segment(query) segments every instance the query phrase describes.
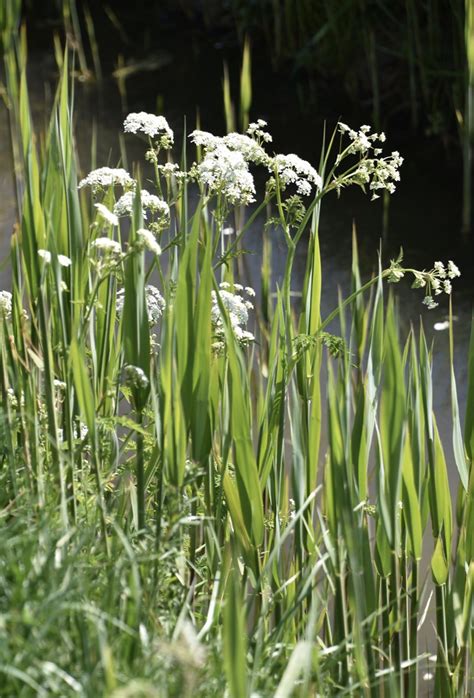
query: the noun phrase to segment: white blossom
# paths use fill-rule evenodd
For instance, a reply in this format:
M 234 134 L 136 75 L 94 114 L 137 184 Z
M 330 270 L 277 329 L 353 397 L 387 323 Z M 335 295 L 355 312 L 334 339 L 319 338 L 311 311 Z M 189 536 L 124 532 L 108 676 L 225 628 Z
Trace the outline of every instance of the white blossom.
M 360 159 L 354 170 L 348 174 L 343 175 L 339 178 L 335 177 L 335 185 L 337 190 L 344 186 L 352 184 L 357 184 L 363 187 L 367 185 L 372 193 L 371 200 L 373 201 L 379 198 L 379 190 L 385 190 L 392 194 L 396 191 L 396 184 L 400 179 L 399 169 L 404 161 L 398 151 L 393 151 L 389 156 L 381 157 L 382 148 L 373 146 L 378 141 L 382 144 L 386 139 L 385 133 L 370 133 L 371 127 L 367 125 L 362 125 L 358 131 L 353 130 L 346 124 L 339 122 L 339 131 L 350 139 L 351 143 L 336 158 L 336 167 L 349 155 L 358 155 Z
M 190 135 L 191 140 L 195 145 L 203 147 L 206 152 L 213 151 L 225 145 L 229 150 L 241 153 L 245 161 L 257 164 L 267 164 L 271 161 L 261 144 L 251 136 L 251 131 L 247 132 L 249 135 L 232 132 L 222 137 L 216 136 L 208 132 L 199 130 L 195 130 Z
M 435 302 L 431 296 L 427 295 L 423 300 L 423 304 L 424 304 L 429 308 L 427 309 L 432 309 L 436 308 L 439 304 Z
M 47 264 L 51 263 L 51 254 L 48 250 L 42 249 L 38 249 L 38 256 Z
M 256 164 L 265 164 L 269 162 L 270 158 L 262 147 L 252 138 L 247 135 L 236 133 L 230 133 L 222 138 L 222 142 L 231 150 L 240 152 L 247 162 L 252 162 Z
M 83 179 L 79 183 L 78 188 L 80 189 L 89 185 L 94 193 L 102 189 L 118 185 L 126 189 L 132 189 L 135 185 L 135 181 L 124 168 L 116 168 L 102 167 L 92 171 Z
M 370 134 L 371 128 L 370 126 L 366 125 L 361 126 L 358 131 L 352 129 L 345 123 L 340 122 L 338 124 L 340 133 L 347 136 L 352 142 L 350 146 L 346 149 L 348 154 L 357 154 L 366 155 L 376 141 L 385 142 L 386 138 L 385 134 L 383 132 L 379 134 L 376 133 Z
M 101 218 L 102 218 L 109 224 L 113 226 L 118 226 L 119 222 L 117 215 L 108 209 L 104 204 L 100 203 L 95 203 L 94 205 L 98 212 Z
M 112 239 L 105 237 L 100 237 L 91 242 L 91 247 L 105 254 L 120 257 L 122 256 L 122 249 L 120 243 Z
M 72 260 L 68 257 L 66 255 L 58 254 L 57 256 L 58 262 L 61 266 L 66 267 L 67 267 L 71 266 L 72 262 Z
M 262 119 L 258 119 L 257 122 L 250 123 L 247 129 L 247 134 L 252 137 L 257 139 L 260 142 L 272 142 L 272 137 L 265 129 L 267 122 Z
M 152 285 L 147 285 L 145 288 L 145 298 L 146 302 L 148 319 L 150 327 L 151 327 L 157 324 L 161 318 L 166 305 L 165 301 L 157 288 Z M 119 318 L 123 311 L 125 297 L 125 293 L 124 289 L 120 289 L 117 295 L 116 306 L 116 311 Z
M 322 189 L 322 179 L 316 170 L 312 167 L 310 163 L 294 154 L 288 154 L 286 155 L 280 154 L 275 156 L 271 162 L 269 169 L 277 172 L 280 183 L 284 190 L 289 184 L 295 184 L 299 193 L 305 195 L 310 195 L 312 187 Z
M 116 269 L 121 260 L 123 255 L 120 243 L 107 237 L 100 237 L 91 242 L 91 249 L 96 253 L 97 258 L 91 260 L 96 267 L 97 271 L 100 275 Z
M 461 275 L 461 273 L 459 269 L 456 265 L 452 260 L 448 261 L 447 269 L 447 273 L 449 278 L 452 279 Z
M 46 264 L 50 264 L 52 260 L 52 255 L 50 251 L 43 249 L 38 249 L 38 254 L 43 260 Z M 60 266 L 65 267 L 69 267 L 72 263 L 70 258 L 62 254 L 58 254 L 57 259 Z
M 137 235 L 139 246 L 142 246 L 158 256 L 161 255 L 161 248 L 155 238 L 154 234 L 149 229 L 142 228 L 137 231 Z
M 159 136 L 160 140 L 160 145 L 165 148 L 169 148 L 174 143 L 174 134 L 165 117 L 151 114 L 142 111 L 138 113 L 130 113 L 126 118 L 124 122 L 124 132 L 136 134 L 140 132 L 152 138 Z
M 446 271 L 444 267 L 444 265 L 441 261 L 438 261 L 434 262 L 434 270 L 439 278 L 444 279 L 446 276 Z
M 147 219 L 147 211 L 150 211 L 154 214 L 163 219 L 169 219 L 170 211 L 168 204 L 158 196 L 151 194 L 143 188 L 140 193 L 141 197 L 142 215 L 145 220 Z M 114 207 L 113 213 L 117 216 L 132 215 L 135 196 L 135 191 L 128 191 L 119 198 Z
M 157 288 L 152 285 L 147 285 L 145 288 L 145 293 L 148 317 L 150 325 L 154 325 L 157 324 L 161 317 L 166 306 L 165 301 Z
M 244 346 L 255 340 L 253 334 L 244 329 L 249 319 L 248 310 L 254 307 L 251 302 L 245 299 L 238 293 L 226 290 L 232 287 L 226 282 L 222 282 L 219 288 L 219 297 L 228 314 L 233 333 L 237 341 Z M 211 319 L 213 331 L 216 340 L 214 348 L 217 353 L 221 353 L 225 344 L 225 332 L 223 319 L 216 292 L 212 290 L 212 298 Z M 234 284 L 233 290 L 236 291 L 244 290 L 240 284 Z M 253 289 L 247 287 L 246 291 L 248 295 L 252 295 Z
M 213 149 L 219 146 L 222 142 L 221 137 L 215 136 L 209 132 L 196 129 L 189 136 L 191 140 L 195 145 L 204 147 L 206 150 Z
M 199 182 L 208 188 L 210 194 L 220 194 L 232 204 L 248 204 L 254 201 L 255 189 L 253 177 L 248 168 L 248 164 L 241 152 L 231 150 L 221 142 L 215 149 L 208 151 L 202 161 L 194 167 L 194 175 Z
M 10 320 L 12 311 L 12 294 L 8 291 L 2 290 L 0 293 L 0 319 Z

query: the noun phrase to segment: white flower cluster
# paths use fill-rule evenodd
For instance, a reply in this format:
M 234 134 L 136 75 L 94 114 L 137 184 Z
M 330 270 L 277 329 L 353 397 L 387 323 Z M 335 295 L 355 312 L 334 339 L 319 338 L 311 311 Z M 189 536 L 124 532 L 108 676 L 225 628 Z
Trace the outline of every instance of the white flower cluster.
M 145 290 L 146 300 L 148 317 L 150 325 L 156 325 L 161 318 L 166 305 L 165 301 L 157 288 L 152 285 L 146 285 Z
M 145 288 L 145 295 L 148 319 L 150 327 L 156 325 L 160 320 L 166 305 L 165 301 L 157 288 L 152 285 L 147 285 Z M 117 295 L 116 306 L 116 311 L 119 318 L 123 311 L 125 295 L 124 289 L 120 289 Z
M 450 295 L 452 291 L 452 286 L 451 281 L 462 274 L 456 264 L 450 259 L 446 267 L 442 262 L 436 261 L 432 269 L 428 271 L 402 268 L 400 264 L 401 256 L 397 261 L 392 260 L 388 275 L 388 282 L 393 283 L 397 283 L 406 273 L 410 273 L 415 277 L 411 288 L 425 288 L 427 292 L 422 302 L 430 309 L 437 307 L 438 303 L 434 301 L 432 294 L 437 295 L 444 293 Z
M 393 183 L 400 181 L 400 176 L 399 169 L 403 162 L 403 160 L 398 151 L 393 151 L 390 156 L 383 158 L 366 159 L 361 161 L 358 168 L 353 176 L 354 182 L 363 185 L 368 184 L 371 191 L 373 192 L 371 200 L 375 200 L 380 197 L 376 192 L 379 190 L 386 190 L 392 195 L 395 191 L 397 186 Z
M 52 256 L 50 251 L 43 249 L 38 249 L 38 256 L 43 260 L 45 264 L 50 264 L 52 260 Z M 60 266 L 65 267 L 69 267 L 72 263 L 70 258 L 62 254 L 58 254 L 57 259 Z
M 130 113 L 126 118 L 124 122 L 124 132 L 136 134 L 140 132 L 153 139 L 158 136 L 159 144 L 163 149 L 168 149 L 174 144 L 174 134 L 165 117 L 151 114 L 142 111 L 138 113 Z
M 284 189 L 291 184 L 295 184 L 297 189 L 298 193 L 306 196 L 310 195 L 313 187 L 320 189 L 322 188 L 322 179 L 316 170 L 312 167 L 310 163 L 294 154 L 288 154 L 286 155 L 280 154 L 275 156 L 269 169 L 277 172 L 281 188 Z
M 249 169 L 249 163 L 271 167 L 272 161 L 260 143 L 271 141 L 271 136 L 261 129 L 267 124 L 261 120 L 248 129 L 247 134 L 230 133 L 223 137 L 219 137 L 203 130 L 195 130 L 190 135 L 192 142 L 196 145 L 204 148 L 204 158 L 199 164 L 194 166 L 191 173 L 200 183 L 208 187 L 210 194 L 221 194 L 232 204 L 248 204 L 255 200 L 255 187 L 253 177 Z
M 93 193 L 103 190 L 111 186 L 120 186 L 127 190 L 135 188 L 135 181 L 125 169 L 121 168 L 115 168 L 104 167 L 93 170 L 85 178 L 80 181 L 78 187 L 80 189 L 86 186 L 91 186 Z
M 435 262 L 432 270 L 425 274 L 424 283 L 417 277 L 413 286 L 418 287 L 427 286 L 428 292 L 423 301 L 429 309 L 436 308 L 438 304 L 433 299 L 430 290 L 434 291 L 434 295 L 439 295 L 443 292 L 450 296 L 452 289 L 451 281 L 455 278 L 460 276 L 460 271 L 456 264 L 451 260 L 449 260 L 446 268 L 443 263 L 439 261 Z
M 363 187 L 367 184 L 372 194 L 371 201 L 379 198 L 378 191 L 385 190 L 392 194 L 396 191 L 395 182 L 400 181 L 399 169 L 404 162 L 398 151 L 393 151 L 389 156 L 381 157 L 382 151 L 381 147 L 374 147 L 378 140 L 381 144 L 387 139 L 384 133 L 370 133 L 371 129 L 370 125 L 363 125 L 357 132 L 345 124 L 339 121 L 339 129 L 341 133 L 348 136 L 351 141 L 350 145 L 336 158 L 336 167 L 347 155 L 359 155 L 361 159 L 356 169 L 347 176 L 343 176 L 340 180 L 336 179 L 336 187 L 339 191 L 341 187 L 354 183 Z
M 137 245 L 139 249 L 147 249 L 157 256 L 161 255 L 162 250 L 154 235 L 152 231 L 144 228 L 140 228 L 142 229 L 137 230 Z
M 130 387 L 142 389 L 147 388 L 149 383 L 148 379 L 143 370 L 139 367 L 130 364 L 123 367 L 124 380 L 125 382 Z
M 147 218 L 147 210 L 159 218 L 168 221 L 170 214 L 170 210 L 168 204 L 163 200 L 154 194 L 150 194 L 147 190 L 142 189 L 140 193 L 141 197 L 142 214 L 145 221 Z M 113 212 L 118 217 L 132 214 L 135 196 L 135 191 L 128 191 L 119 198 L 114 207 Z
M 99 275 L 103 275 L 111 271 L 116 271 L 118 266 L 122 259 L 123 255 L 121 244 L 113 239 L 106 237 L 99 237 L 92 241 L 90 246 L 95 255 L 91 261 L 96 268 Z
M 267 122 L 262 119 L 258 119 L 257 122 L 250 123 L 247 129 L 247 134 L 258 141 L 260 143 L 266 142 L 267 143 L 272 142 L 272 137 L 265 129 Z
M 261 145 L 248 135 L 231 132 L 222 138 L 222 143 L 228 148 L 233 151 L 240 152 L 246 161 L 259 165 L 260 164 L 266 164 L 271 160 Z
M 104 204 L 100 203 L 95 203 L 94 205 L 97 210 L 100 217 L 107 223 L 113 226 L 118 226 L 119 222 L 117 215 L 108 209 Z
M 207 151 L 205 156 L 201 162 L 193 168 L 192 174 L 200 183 L 208 188 L 210 194 L 220 194 L 232 204 L 248 204 L 255 201 L 255 187 L 253 177 L 249 170 L 247 162 L 241 152 L 231 150 L 221 142 L 216 148 Z
M 178 164 L 170 162 L 163 164 L 157 164 L 157 168 L 160 173 L 165 177 L 170 177 L 172 176 L 179 180 L 187 177 L 187 172 L 181 171 Z M 147 159 L 153 159 L 152 157 Z
M 0 293 L 0 320 L 5 319 L 3 320 L 8 320 L 11 318 L 12 310 L 12 294 L 8 291 L 2 290 Z
M 118 259 L 122 258 L 122 249 L 120 243 L 112 239 L 105 237 L 100 237 L 91 242 L 91 247 L 106 256 L 112 256 Z
M 359 153 L 363 155 L 367 154 L 367 153 L 376 141 L 383 143 L 386 139 L 385 133 L 381 132 L 380 134 L 374 133 L 370 134 L 371 126 L 367 125 L 360 126 L 359 132 L 352 129 L 345 123 L 339 122 L 338 125 L 341 133 L 348 136 L 352 143 L 347 149 L 347 154 L 355 154 Z M 374 154 L 380 154 L 380 150 L 379 153 Z
M 224 307 L 228 314 L 233 333 L 236 339 L 241 346 L 245 346 L 254 340 L 254 335 L 244 329 L 248 321 L 249 317 L 248 311 L 253 308 L 253 304 L 248 300 L 243 297 L 242 292 L 251 297 L 255 296 L 255 291 L 251 288 L 236 284 L 231 285 L 226 282 L 222 282 L 219 286 L 219 297 Z M 225 330 L 224 321 L 219 304 L 216 292 L 212 290 L 212 300 L 211 317 L 212 327 L 215 339 L 213 347 L 215 353 L 220 354 L 224 350 L 225 344 Z

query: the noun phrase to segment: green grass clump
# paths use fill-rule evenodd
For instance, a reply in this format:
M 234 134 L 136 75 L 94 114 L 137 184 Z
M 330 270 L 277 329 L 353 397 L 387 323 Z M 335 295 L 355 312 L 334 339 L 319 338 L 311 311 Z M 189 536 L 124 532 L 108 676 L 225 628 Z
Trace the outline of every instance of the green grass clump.
M 269 155 L 266 123 L 251 123 L 245 135 L 216 136 L 195 130 L 196 161 L 188 166 L 184 145 L 179 165 L 170 161 L 174 136 L 165 118 L 141 113 L 127 116 L 125 131 L 144 137 L 150 180 L 116 167 L 93 171 L 78 184 L 66 56 L 46 140 L 38 149 L 30 117 L 23 45 L 6 55 L 20 197 L 19 225 L 11 241 L 12 292 L 0 295 L 0 695 L 115 696 L 419 696 L 427 685 L 439 696 L 465 696 L 472 681 L 474 563 L 473 558 L 474 342 L 470 350 L 468 404 L 462 428 L 452 371 L 453 440 L 460 485 L 453 513 L 446 461 L 433 410 L 432 357 L 422 329 L 401 339 L 393 298 L 384 303 L 384 283 L 410 277 L 430 308 L 459 272 L 455 264 L 436 262 L 430 271 L 406 268 L 401 256 L 362 284 L 354 245 L 351 294 L 326 318 L 321 317 L 322 276 L 318 232 L 323 197 L 354 184 L 372 192 L 394 191 L 402 158 L 380 152 L 386 136 L 340 124 L 324 146 L 318 170 L 295 156 Z M 239 285 L 244 235 L 265 214 L 261 290 L 251 325 L 253 289 Z M 276 288 L 271 279 L 270 236 L 278 226 L 288 247 L 283 278 Z M 292 285 L 294 255 L 304 236 L 309 240 L 302 296 L 296 305 Z M 257 197 L 250 167 L 259 166 L 268 178 L 263 196 L 248 216 L 245 207 Z M 435 627 L 427 650 L 420 639 L 430 613 Z M 430 554 L 432 572 L 427 576 L 421 555 Z M 327 448 L 321 438 L 323 415 L 327 420 Z M 323 389 L 323 365 L 327 367 L 327 389 Z

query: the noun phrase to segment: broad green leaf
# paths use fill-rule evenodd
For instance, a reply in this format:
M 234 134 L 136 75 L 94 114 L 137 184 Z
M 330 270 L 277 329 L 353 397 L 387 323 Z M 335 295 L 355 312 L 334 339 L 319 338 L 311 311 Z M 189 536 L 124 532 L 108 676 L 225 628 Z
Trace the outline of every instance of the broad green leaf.
M 403 484 L 403 514 L 409 534 L 412 552 L 416 560 L 421 559 L 422 553 L 423 532 L 421 516 L 421 509 L 416 488 L 413 464 L 409 439 L 407 438 L 404 445 L 402 472 Z
M 230 573 L 226 588 L 225 603 L 223 618 L 223 635 L 224 665 L 229 691 L 230 698 L 244 698 L 248 695 L 247 680 L 247 663 L 246 659 L 247 649 L 247 637 L 245 623 L 244 607 L 242 602 L 239 576 L 237 566 L 237 562 L 235 559 Z
M 435 548 L 431 562 L 431 567 L 434 580 L 436 584 L 440 586 L 445 584 L 447 580 L 449 568 L 444 553 L 444 546 L 441 537 L 439 537 L 436 542 Z

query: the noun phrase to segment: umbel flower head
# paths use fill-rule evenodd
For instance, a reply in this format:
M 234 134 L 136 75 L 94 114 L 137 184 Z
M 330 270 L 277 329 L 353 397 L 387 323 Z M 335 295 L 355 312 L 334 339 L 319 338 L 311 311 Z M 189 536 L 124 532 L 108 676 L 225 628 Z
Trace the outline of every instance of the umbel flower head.
M 170 210 L 168 204 L 158 196 L 150 193 L 143 188 L 140 193 L 143 220 L 147 219 L 148 211 L 155 215 L 159 218 L 168 220 L 170 215 Z M 113 212 L 118 217 L 132 214 L 135 197 L 135 191 L 128 191 L 119 198 L 114 207 Z
M 150 327 L 157 325 L 161 318 L 166 305 L 165 301 L 158 289 L 152 285 L 145 285 L 145 297 L 147 310 L 148 320 Z M 117 294 L 116 307 L 117 316 L 120 317 L 124 307 L 125 293 L 124 289 L 120 289 Z
M 255 187 L 253 177 L 249 170 L 247 162 L 241 152 L 231 150 L 222 143 L 215 148 L 208 151 L 202 161 L 194 167 L 193 175 L 203 186 L 207 187 L 210 194 L 222 195 L 230 204 L 248 204 L 255 201 Z
M 296 186 L 298 193 L 307 196 L 311 194 L 312 188 L 322 189 L 322 179 L 316 170 L 305 160 L 294 154 L 285 155 L 281 154 L 274 157 L 271 169 L 277 172 L 281 187 L 283 189 L 292 184 Z
M 400 265 L 404 255 L 401 250 L 399 257 L 395 260 L 392 260 L 388 272 L 388 283 L 397 283 L 408 273 L 413 275 L 414 279 L 412 284 L 412 288 L 424 288 L 426 293 L 422 303 L 429 309 L 435 309 L 439 304 L 433 300 L 433 294 L 437 296 L 443 293 L 450 295 L 452 291 L 452 286 L 451 281 L 455 278 L 460 276 L 460 271 L 456 264 L 450 259 L 447 265 L 439 261 L 435 262 L 432 269 L 428 271 L 404 268 Z
M 399 169 L 403 163 L 403 159 L 398 151 L 394 151 L 388 156 L 382 157 L 382 149 L 379 145 L 387 140 L 384 133 L 370 133 L 371 129 L 370 125 L 362 125 L 358 131 L 353 130 L 346 124 L 339 122 L 339 130 L 342 135 L 348 137 L 351 142 L 339 154 L 336 160 L 336 167 L 349 156 L 358 156 L 359 162 L 339 177 L 335 175 L 333 184 L 338 192 L 343 187 L 352 184 L 357 184 L 363 188 L 367 185 L 372 194 L 371 200 L 379 199 L 379 192 L 385 190 L 392 194 L 396 191 L 396 184 L 400 179 Z
M 208 189 L 209 195 L 221 195 L 232 205 L 245 205 L 255 201 L 255 187 L 254 180 L 249 168 L 249 164 L 263 165 L 270 167 L 271 159 L 265 150 L 262 143 L 271 141 L 271 136 L 262 129 L 267 123 L 262 120 L 248 127 L 247 134 L 230 133 L 222 137 L 216 136 L 206 131 L 196 130 L 189 135 L 195 145 L 204 148 L 204 156 L 199 164 L 195 164 L 191 170 L 191 176 Z
M 148 113 L 142 111 L 138 113 L 130 113 L 126 118 L 124 122 L 124 132 L 133 134 L 142 133 L 152 139 L 157 139 L 161 148 L 165 149 L 170 149 L 174 142 L 174 134 L 165 117 Z
M 219 286 L 219 297 L 221 302 L 228 314 L 232 331 L 236 340 L 241 346 L 245 346 L 255 340 L 254 335 L 245 329 L 248 322 L 249 316 L 248 311 L 253 308 L 253 305 L 248 299 L 244 298 L 243 293 L 249 297 L 255 296 L 255 291 L 250 287 L 244 287 L 239 284 L 230 284 L 226 282 L 222 282 Z M 212 291 L 211 321 L 214 338 L 213 349 L 216 354 L 220 354 L 224 351 L 225 345 L 225 330 L 223 318 L 216 291 Z
M 4 319 L 8 321 L 11 317 L 12 311 L 12 294 L 8 291 L 2 290 L 0 293 L 0 320 Z
M 124 190 L 129 190 L 135 187 L 135 181 L 125 169 L 121 168 L 115 168 L 103 167 L 91 171 L 87 176 L 79 182 L 78 188 L 80 189 L 89 185 L 94 193 L 104 190 L 112 186 L 121 186 Z

